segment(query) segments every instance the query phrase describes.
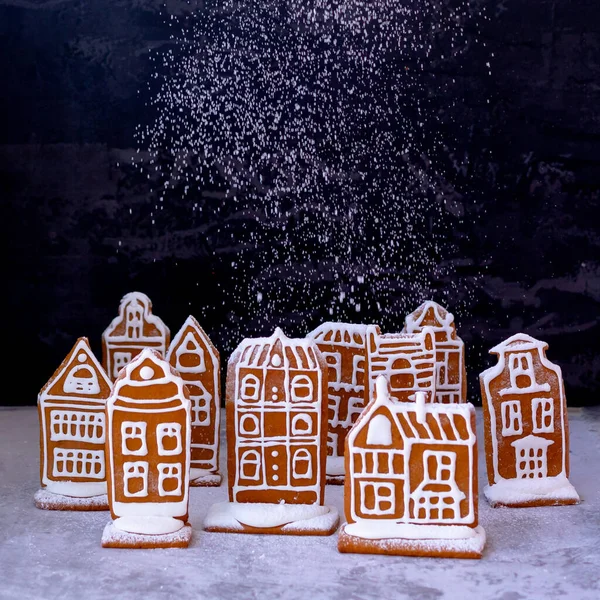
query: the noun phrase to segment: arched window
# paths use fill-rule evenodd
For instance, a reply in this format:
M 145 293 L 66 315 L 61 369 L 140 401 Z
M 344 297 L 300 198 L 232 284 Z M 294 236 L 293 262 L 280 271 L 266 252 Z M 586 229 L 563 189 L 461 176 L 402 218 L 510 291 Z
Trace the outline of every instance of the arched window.
M 292 469 L 293 477 L 297 479 L 310 479 L 313 477 L 312 462 L 312 457 L 307 449 L 302 448 L 297 450 L 293 457 L 292 464 Z
M 372 445 L 391 446 L 392 442 L 392 432 L 390 420 L 383 414 L 378 414 L 369 423 L 367 435 L 367 444 Z
M 258 416 L 251 414 L 243 414 L 240 419 L 240 431 L 242 434 L 253 435 L 257 435 L 259 432 L 259 421 Z
M 190 331 L 186 336 L 182 342 L 176 349 L 176 367 L 179 372 L 189 372 L 202 373 L 206 371 L 204 355 L 204 351 Z
M 313 394 L 313 384 L 311 379 L 305 375 L 296 375 L 292 381 L 291 392 L 292 400 L 301 402 L 304 401 L 311 401 Z
M 69 373 L 65 381 L 63 388 L 65 393 L 79 393 L 88 395 L 97 394 L 100 392 L 100 387 L 96 373 L 89 367 L 85 365 L 76 365 Z
M 311 435 L 313 427 L 312 421 L 309 415 L 305 414 L 298 414 L 293 417 L 291 425 L 291 431 L 292 435 Z
M 260 387 L 260 381 L 256 376 L 251 374 L 247 374 L 243 379 L 241 385 L 241 396 L 243 400 L 248 401 L 254 401 L 259 399 Z
M 241 455 L 240 466 L 241 477 L 244 479 L 255 480 L 260 480 L 260 462 L 261 460 L 259 452 L 255 450 L 248 450 Z

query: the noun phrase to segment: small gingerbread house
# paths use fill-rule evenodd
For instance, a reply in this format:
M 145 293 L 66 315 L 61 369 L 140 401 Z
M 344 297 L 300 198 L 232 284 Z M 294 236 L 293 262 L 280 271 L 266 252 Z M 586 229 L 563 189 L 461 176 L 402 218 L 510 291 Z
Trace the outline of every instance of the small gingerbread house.
M 229 502 L 212 506 L 205 522 L 205 529 L 212 531 L 324 535 L 334 531 L 338 521 L 337 510 L 324 506 L 327 411 L 326 401 L 327 395 L 326 365 L 314 341 L 306 339 L 290 339 L 278 328 L 270 338 L 245 339 L 236 350 L 229 361 L 227 380 L 227 429 Z
M 464 342 L 457 335 L 453 315 L 434 301 L 427 301 L 406 317 L 404 331 L 408 333 L 421 333 L 425 327 L 431 328 L 435 336 L 436 366 L 436 392 L 435 401 L 443 403 L 455 403 L 466 402 L 467 389 Z
M 166 358 L 182 377 L 190 393 L 191 407 L 191 461 L 190 478 L 192 486 L 218 486 L 221 482 L 219 471 L 220 397 L 220 360 L 218 351 L 198 322 L 193 316 L 189 316 L 171 343 Z
M 485 532 L 478 525 L 478 498 L 475 411 L 471 404 L 448 405 L 425 402 L 425 392 L 417 392 L 415 402 L 398 402 L 390 396 L 386 377 L 379 376 L 376 383 L 376 395 L 347 436 L 345 506 L 347 522 L 341 530 L 337 548 L 344 552 L 442 556 L 480 557 L 485 541 Z
M 152 314 L 152 304 L 148 296 L 140 292 L 132 292 L 127 294 L 121 299 L 118 315 L 105 330 L 102 335 L 103 364 L 107 373 L 112 380 L 116 379 L 121 369 L 126 365 L 145 348 L 155 349 L 161 356 L 165 356 L 170 338 L 170 331 L 160 318 Z
M 547 344 L 520 332 L 493 348 L 489 352 L 498 355 L 498 363 L 480 375 L 483 405 L 486 460 L 489 485 L 483 492 L 493 506 L 534 506 L 578 503 L 579 496 L 568 480 L 569 470 L 568 425 L 564 387 L 560 368 L 546 359 Z
M 107 509 L 105 458 L 105 419 L 104 410 L 112 385 L 100 363 L 93 354 L 87 338 L 81 337 L 76 342 L 66 358 L 40 392 L 38 398 L 38 407 L 40 426 L 40 469 L 42 489 L 36 494 L 35 501 L 38 508 L 77 510 L 103 510 Z
M 423 392 L 426 403 L 435 401 L 436 359 L 435 337 L 432 330 L 426 326 L 420 333 L 409 334 L 405 333 L 399 333 L 381 334 L 376 326 L 369 326 L 367 330 L 368 344 L 368 359 L 367 364 L 368 394 L 367 401 L 371 400 L 375 394 L 375 382 L 380 375 L 384 375 L 389 383 L 391 396 L 398 401 L 405 402 L 414 400 L 416 392 Z
M 343 484 L 344 476 L 344 452 L 346 435 L 364 408 L 366 400 L 365 384 L 368 361 L 367 340 L 367 325 L 326 322 L 308 334 L 307 338 L 314 339 L 327 364 L 328 372 L 328 410 L 327 461 L 326 469 L 327 483 Z
M 102 542 L 104 547 L 154 547 L 187 546 L 192 532 L 187 522 L 188 511 L 191 429 L 191 405 L 188 392 L 181 377 L 155 350 L 145 349 L 122 370 L 106 405 L 107 423 L 108 491 L 110 509 L 113 520 L 105 529 Z

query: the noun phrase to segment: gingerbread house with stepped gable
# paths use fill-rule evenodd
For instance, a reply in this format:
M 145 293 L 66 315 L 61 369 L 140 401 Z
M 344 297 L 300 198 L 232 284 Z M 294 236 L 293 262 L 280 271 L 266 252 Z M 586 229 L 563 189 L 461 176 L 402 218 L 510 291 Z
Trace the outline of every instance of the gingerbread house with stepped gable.
M 191 537 L 191 527 L 187 524 L 189 493 L 191 432 L 191 403 L 183 379 L 155 350 L 144 349 L 121 371 L 106 405 L 107 425 L 107 473 L 109 504 L 113 521 L 106 526 L 102 539 L 103 547 L 149 548 L 162 547 L 186 547 Z
M 436 366 L 436 402 L 445 403 L 455 403 L 466 402 L 467 392 L 467 387 L 464 343 L 457 334 L 453 315 L 434 301 L 427 301 L 406 317 L 404 331 L 408 333 L 419 333 L 426 327 L 431 328 L 435 336 Z
M 231 356 L 228 367 L 226 400 L 229 502 L 212 505 L 203 527 L 209 531 L 306 535 L 325 535 L 333 533 L 338 523 L 337 510 L 324 505 L 327 416 L 327 387 L 326 364 L 313 340 L 288 338 L 279 328 L 270 338 L 245 339 Z
M 198 322 L 193 316 L 189 316 L 171 342 L 166 358 L 183 379 L 190 393 L 191 407 L 191 455 L 190 486 L 218 486 L 221 482 L 221 476 L 219 472 L 220 418 L 220 359 L 218 351 Z
M 347 523 L 341 527 L 338 543 L 339 550 L 343 552 L 480 558 L 485 542 L 485 532 L 478 524 L 477 454 L 475 412 L 471 404 L 450 405 L 425 402 L 425 392 L 417 392 L 415 402 L 399 402 L 391 397 L 386 378 L 379 375 L 376 384 L 376 394 L 348 435 L 346 453 L 346 483 L 344 499 Z
M 484 489 L 484 494 L 492 506 L 506 506 L 519 507 L 579 503 L 579 496 L 569 481 L 569 446 L 566 401 L 561 369 L 546 358 L 547 344 L 520 332 L 491 349 L 490 353 L 498 355 L 498 363 L 481 374 L 480 379 L 483 405 L 486 460 L 489 486 Z
M 366 405 L 367 395 L 365 386 L 368 367 L 367 325 L 332 322 L 325 322 L 307 335 L 308 338 L 314 339 L 327 364 L 328 374 L 328 422 L 327 445 L 327 463 L 326 467 L 327 483 L 343 484 L 344 476 L 344 452 L 346 436 Z
M 38 398 L 38 407 L 40 427 L 40 471 L 42 488 L 35 496 L 36 507 L 44 509 L 85 510 L 107 510 L 105 454 L 105 404 L 113 385 L 90 348 L 88 338 L 80 337 L 62 363 L 40 392 Z
M 118 315 L 105 330 L 102 335 L 103 365 L 109 377 L 114 381 L 122 368 L 126 365 L 145 348 L 155 349 L 163 357 L 166 353 L 170 339 L 170 331 L 160 318 L 152 313 L 152 304 L 148 296 L 140 292 L 130 292 L 121 299 Z

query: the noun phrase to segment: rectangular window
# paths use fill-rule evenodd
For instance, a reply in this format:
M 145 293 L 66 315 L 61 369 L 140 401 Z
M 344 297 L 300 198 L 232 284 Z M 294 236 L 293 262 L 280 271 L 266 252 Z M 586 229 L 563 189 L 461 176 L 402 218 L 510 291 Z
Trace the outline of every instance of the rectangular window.
M 532 355 L 527 352 L 510 354 L 509 368 L 511 387 L 513 389 L 525 389 L 533 386 L 535 382 L 535 378 L 532 359 Z
M 156 430 L 159 455 L 164 456 L 176 455 L 182 452 L 181 427 L 181 423 L 159 423 Z
M 158 467 L 159 477 L 158 488 L 160 496 L 176 496 L 181 495 L 183 483 L 182 480 L 182 465 L 178 463 L 173 464 L 169 463 L 160 463 L 156 466 Z
M 105 419 L 104 413 L 86 412 L 82 411 L 52 410 L 50 418 L 51 440 L 56 441 L 71 440 L 94 443 L 104 443 L 105 439 L 104 431 Z
M 522 424 L 522 418 L 520 402 L 518 401 L 506 401 L 501 404 L 502 424 L 502 436 L 520 435 L 523 431 Z
M 340 353 L 336 352 L 323 352 L 322 354 L 326 361 L 328 368 L 328 379 L 329 383 L 341 383 L 341 357 Z
M 105 475 L 104 456 L 104 451 L 100 450 L 96 451 L 54 448 L 53 477 L 78 477 L 96 479 L 104 479 Z
M 144 497 L 148 495 L 148 462 L 142 461 L 137 461 L 133 462 L 123 462 L 124 484 L 124 495 L 127 497 Z
M 122 455 L 130 455 L 145 456 L 148 452 L 146 440 L 146 432 L 147 424 L 144 422 L 139 422 L 123 421 L 121 425 L 122 449 Z
M 532 401 L 533 427 L 533 433 L 554 433 L 554 413 L 553 400 L 550 398 L 534 398 Z
M 395 484 L 386 482 L 370 482 L 360 481 L 361 513 L 368 515 L 376 515 L 380 516 L 387 515 L 395 514 Z
M 364 386 L 365 369 L 364 368 L 365 361 L 365 357 L 360 355 L 355 355 L 353 358 L 352 385 L 359 386 Z
M 210 397 L 192 397 L 192 425 L 197 425 L 206 426 L 210 425 L 210 408 L 209 403 Z

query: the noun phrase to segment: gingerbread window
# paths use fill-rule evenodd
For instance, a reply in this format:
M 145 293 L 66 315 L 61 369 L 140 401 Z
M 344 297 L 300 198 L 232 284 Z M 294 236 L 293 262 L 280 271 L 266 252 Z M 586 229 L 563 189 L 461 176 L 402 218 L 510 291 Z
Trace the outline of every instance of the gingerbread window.
M 114 363 L 112 376 L 115 378 L 119 375 L 120 370 L 130 362 L 132 358 L 132 352 L 115 352 L 113 356 Z
M 305 375 L 296 375 L 292 381 L 291 392 L 292 400 L 297 402 L 310 401 L 313 395 L 313 384 L 311 379 Z
M 148 452 L 146 440 L 146 432 L 147 424 L 144 422 L 139 422 L 123 421 L 121 425 L 122 449 L 122 455 L 134 455 L 143 456 L 147 454 Z
M 257 415 L 251 414 L 243 414 L 240 419 L 240 433 L 247 435 L 258 435 L 260 431 L 259 419 Z
M 533 366 L 532 357 L 530 353 L 517 353 L 510 356 L 509 368 L 511 388 L 516 389 L 523 389 L 532 387 L 535 382 L 535 378 Z
M 392 430 L 390 421 L 384 414 L 379 414 L 374 417 L 369 424 L 367 435 L 367 445 L 373 445 L 390 446 L 392 443 Z
M 128 306 L 126 310 L 126 316 L 125 314 L 127 335 L 131 339 L 141 338 L 143 331 L 143 321 L 142 308 L 138 306 Z
M 124 495 L 127 497 L 144 497 L 148 495 L 148 462 L 144 461 L 137 461 L 133 462 L 123 462 L 124 484 Z
M 249 374 L 243 378 L 241 385 L 241 394 L 242 400 L 249 401 L 255 401 L 259 399 L 260 389 L 260 381 L 255 375 Z
M 361 513 L 368 515 L 381 515 L 394 514 L 395 510 L 395 487 L 393 483 L 385 482 L 372 482 L 360 481 Z
M 50 436 L 52 441 L 71 440 L 95 443 L 103 443 L 105 439 L 104 432 L 105 417 L 103 413 L 96 413 L 80 411 L 54 410 L 51 413 L 51 432 Z
M 298 414 L 293 417 L 291 425 L 291 431 L 292 435 L 311 435 L 313 432 L 313 425 L 312 420 L 310 416 L 306 414 Z
M 301 448 L 294 453 L 292 464 L 292 469 L 293 477 L 297 479 L 311 479 L 313 474 L 312 465 L 312 457 L 309 451 L 305 448 Z
M 72 450 L 60 448 L 54 448 L 54 456 L 53 477 L 88 477 L 96 479 L 104 479 L 104 451 L 100 450 L 96 451 L 88 450 Z
M 210 397 L 202 396 L 191 398 L 192 402 L 192 425 L 199 425 L 206 426 L 210 425 L 210 410 L 209 401 Z
M 323 357 L 324 357 L 328 367 L 328 379 L 329 383 L 337 383 L 341 382 L 341 357 L 340 353 L 336 352 L 323 352 Z
M 159 423 L 156 430 L 159 455 L 163 456 L 176 455 L 182 452 L 181 427 L 181 423 Z
M 157 467 L 159 474 L 158 489 L 160 497 L 167 496 L 176 496 L 181 495 L 183 482 L 182 481 L 182 465 L 178 463 L 158 463 Z
M 533 427 L 533 433 L 554 433 L 554 413 L 553 400 L 550 398 L 534 398 L 532 401 Z
M 518 435 L 523 432 L 521 406 L 519 401 L 506 401 L 501 404 L 502 426 L 502 436 Z
M 364 381 L 365 367 L 364 369 L 365 361 L 365 357 L 363 356 L 357 355 L 353 357 L 352 383 L 352 385 L 359 386 L 364 386 Z
M 65 393 L 76 393 L 88 395 L 94 395 L 100 393 L 100 387 L 97 375 L 91 368 L 86 365 L 76 365 L 69 373 L 65 381 L 63 389 Z M 82 360 L 81 355 L 78 360 Z M 85 360 L 85 356 L 83 356 L 83 360 Z
M 179 372 L 183 372 L 202 373 L 206 371 L 204 352 L 192 333 L 188 333 L 182 343 L 179 344 L 176 350 L 176 367 Z
M 254 480 L 260 480 L 260 467 L 261 461 L 260 454 L 255 450 L 250 450 L 243 453 L 240 462 L 241 477 L 245 479 Z

